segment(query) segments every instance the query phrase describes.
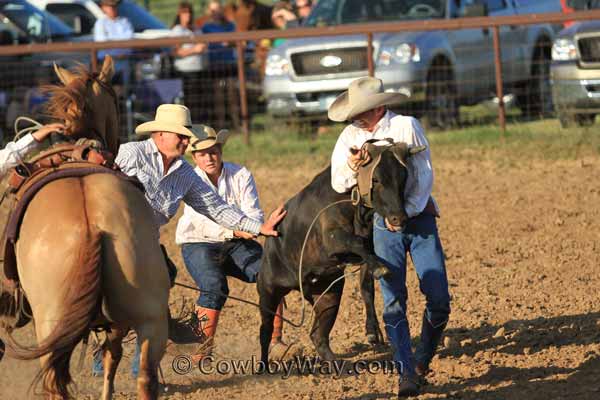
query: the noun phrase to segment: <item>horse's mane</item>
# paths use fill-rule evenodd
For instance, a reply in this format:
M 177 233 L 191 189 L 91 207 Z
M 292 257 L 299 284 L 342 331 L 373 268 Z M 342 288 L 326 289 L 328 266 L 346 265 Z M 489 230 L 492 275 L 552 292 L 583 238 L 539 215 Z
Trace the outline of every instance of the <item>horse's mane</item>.
M 96 75 L 92 73 L 84 66 L 78 66 L 75 71 L 76 78 L 66 85 L 47 85 L 42 88 L 44 92 L 50 94 L 50 100 L 46 103 L 45 114 L 53 119 L 63 121 L 73 122 L 83 120 L 86 106 L 86 99 L 88 86 L 87 85 L 90 79 L 95 79 Z M 79 132 L 66 132 L 67 135 L 72 135 Z M 66 124 L 73 127 L 76 124 Z

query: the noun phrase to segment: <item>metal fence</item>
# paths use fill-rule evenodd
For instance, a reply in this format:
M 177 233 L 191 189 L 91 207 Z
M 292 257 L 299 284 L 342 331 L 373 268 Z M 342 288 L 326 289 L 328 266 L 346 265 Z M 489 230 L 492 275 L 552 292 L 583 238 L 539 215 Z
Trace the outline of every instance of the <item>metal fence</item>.
M 545 23 L 557 26 L 567 21 L 600 20 L 600 10 L 567 14 L 536 14 L 514 16 L 465 18 L 450 20 L 430 20 L 396 23 L 387 22 L 326 27 L 211 34 L 146 40 L 82 43 L 61 43 L 0 46 L 0 130 L 12 132 L 11 123 L 17 115 L 30 115 L 44 119 L 41 111 L 46 98 L 40 87 L 54 80 L 52 61 L 68 67 L 80 62 L 96 70 L 103 53 L 126 49 L 117 60 L 118 75 L 114 81 L 122 100 L 122 136 L 129 137 L 138 123 L 152 118 L 156 107 L 161 103 L 180 102 L 190 106 L 194 122 L 211 124 L 217 128 L 231 128 L 243 132 L 246 142 L 250 143 L 250 131 L 260 125 L 270 130 L 282 123 L 296 121 L 312 130 L 326 119 L 323 109 L 342 89 L 331 87 L 331 82 L 350 81 L 359 76 L 376 75 L 385 81 L 396 78 L 402 71 L 385 69 L 386 62 L 395 57 L 418 57 L 410 47 L 397 50 L 398 54 L 379 47 L 377 39 L 380 35 L 401 32 L 438 32 L 443 35 L 461 35 L 465 38 L 454 56 L 459 60 L 471 57 L 478 62 L 466 73 L 460 73 L 450 59 L 438 58 L 430 61 L 420 81 L 385 88 L 406 93 L 409 99 L 399 109 L 423 119 L 427 124 L 441 129 L 496 120 L 504 130 L 507 116 L 518 118 L 533 118 L 554 116 L 549 86 L 552 37 L 536 43 L 525 65 L 503 56 L 503 52 L 512 53 L 516 33 L 521 27 Z M 287 60 L 274 58 L 274 45 L 281 40 L 293 41 L 300 38 L 323 38 L 338 37 L 340 43 L 347 42 L 340 51 L 314 46 L 308 50 L 295 53 L 288 49 L 285 53 Z M 175 48 L 186 48 L 201 43 L 207 48 L 196 56 L 192 69 L 174 55 Z M 278 92 L 281 82 L 305 89 L 283 94 Z M 334 55 L 338 65 L 323 67 L 323 56 Z M 474 32 L 483 33 L 484 41 L 467 40 Z M 282 70 L 275 80 L 273 68 Z M 492 85 L 480 85 L 484 80 Z

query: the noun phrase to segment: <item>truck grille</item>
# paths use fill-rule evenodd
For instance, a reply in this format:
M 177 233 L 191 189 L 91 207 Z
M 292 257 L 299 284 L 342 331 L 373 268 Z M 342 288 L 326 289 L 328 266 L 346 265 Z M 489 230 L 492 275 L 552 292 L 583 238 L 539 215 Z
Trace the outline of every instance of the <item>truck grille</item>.
M 367 70 L 367 51 L 366 47 L 351 48 L 328 50 L 322 50 L 292 54 L 291 59 L 294 70 L 297 76 L 319 75 L 326 74 L 351 72 Z
M 581 61 L 585 63 L 596 63 L 600 62 L 600 35 L 595 37 L 585 37 L 578 40 L 579 51 L 581 56 Z

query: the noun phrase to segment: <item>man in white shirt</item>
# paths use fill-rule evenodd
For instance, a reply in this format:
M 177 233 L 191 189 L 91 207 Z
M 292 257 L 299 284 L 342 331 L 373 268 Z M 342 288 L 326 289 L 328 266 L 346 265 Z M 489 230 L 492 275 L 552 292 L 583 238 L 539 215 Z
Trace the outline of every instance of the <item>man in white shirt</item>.
M 93 34 L 94 40 L 99 42 L 117 40 L 126 40 L 133 39 L 134 34 L 134 30 L 130 21 L 125 17 L 119 16 L 118 7 L 120 0 L 100 0 L 100 7 L 106 16 L 96 20 L 93 30 Z M 131 49 L 125 49 L 119 48 L 117 49 L 102 50 L 98 52 L 98 58 L 101 60 L 108 54 L 112 56 L 115 61 L 115 74 L 113 78 L 113 84 L 128 86 L 131 73 L 129 57 L 131 56 Z
M 393 356 L 400 373 L 398 397 L 408 397 L 418 395 L 420 378 L 426 375 L 448 319 L 450 311 L 450 299 L 442 246 L 439 237 L 435 218 L 440 212 L 431 195 L 433 176 L 429 147 L 428 149 L 410 157 L 408 161 L 408 174 L 404 196 L 406 213 L 409 219 L 407 224 L 401 231 L 376 213 L 374 217 L 374 252 L 390 268 L 390 275 L 379 280 L 384 302 L 383 317 L 388 338 L 393 348 Z M 328 114 L 331 120 L 341 122 L 352 122 L 341 133 L 332 155 L 332 188 L 341 193 L 349 191 L 357 182 L 357 172 L 360 165 L 369 161 L 369 154 L 360 148 L 366 140 L 391 138 L 395 142 L 404 142 L 411 146 L 429 146 L 420 123 L 413 117 L 398 115 L 387 109 L 386 105 L 401 101 L 404 96 L 394 93 L 385 93 L 381 79 L 366 77 L 351 82 L 349 89 L 338 97 L 330 107 Z M 409 327 L 406 315 L 406 302 L 408 295 L 406 285 L 406 252 L 411 255 L 420 283 L 420 288 L 427 301 L 422 324 L 421 339 L 414 356 L 411 347 Z
M 248 233 L 254 236 L 261 234 L 267 236 L 277 236 L 276 226 L 284 217 L 286 212 L 281 205 L 271 214 L 266 222 L 248 216 L 234 206 L 228 204 L 207 184 L 196 174 L 192 167 L 183 157 L 191 138 L 201 134 L 197 128 L 192 126 L 190 111 L 186 106 L 175 104 L 162 104 L 157 109 L 155 119 L 137 126 L 135 132 L 140 135 L 150 134 L 150 138 L 146 140 L 126 143 L 120 146 L 115 162 L 123 173 L 137 178 L 144 188 L 146 199 L 153 209 L 156 225 L 156 240 L 159 241 L 159 227 L 167 223 L 176 213 L 182 202 L 226 228 Z M 173 282 L 176 272 L 176 267 L 169 259 L 163 246 L 161 244 L 169 269 L 169 273 Z M 100 359 L 96 357 L 94 367 L 94 373 L 101 373 Z
M 198 342 L 203 344 L 195 356 L 198 360 L 211 354 L 214 337 L 220 313 L 224 305 L 229 292 L 227 276 L 232 276 L 249 283 L 255 283 L 260 267 L 262 252 L 262 246 L 255 241 L 252 234 L 230 229 L 212 221 L 186 205 L 177 226 L 176 235 L 176 243 L 182 246 L 182 255 L 187 269 L 200 290 L 195 313 L 198 323 L 194 330 L 198 337 Z M 245 167 L 232 163 L 223 161 L 222 150 L 229 136 L 228 131 L 224 130 L 217 133 L 210 126 L 203 126 L 201 134 L 191 140 L 189 148 L 196 166 L 195 171 L 199 177 L 230 205 L 238 208 L 246 215 L 262 221 L 263 213 L 259 204 L 258 193 L 253 176 Z M 282 330 L 281 317 L 282 308 L 281 304 L 277 311 L 272 340 L 273 344 L 281 343 Z

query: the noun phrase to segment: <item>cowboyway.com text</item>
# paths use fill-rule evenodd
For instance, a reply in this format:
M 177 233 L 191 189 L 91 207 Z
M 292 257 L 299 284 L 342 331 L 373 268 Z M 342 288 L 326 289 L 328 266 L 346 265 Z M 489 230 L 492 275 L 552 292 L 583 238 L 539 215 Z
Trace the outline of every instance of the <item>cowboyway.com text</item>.
M 196 367 L 201 374 L 206 375 L 214 374 L 227 375 L 231 374 L 238 375 L 265 373 L 273 375 L 281 375 L 281 379 L 286 379 L 293 375 L 331 375 L 338 377 L 345 375 L 376 374 L 391 374 L 398 370 L 393 360 L 360 360 L 356 361 L 342 360 L 326 361 L 304 356 L 296 356 L 289 360 L 283 361 L 271 360 L 265 369 L 265 363 L 254 356 L 248 360 L 217 360 L 212 356 L 208 356 L 198 363 L 194 363 L 191 357 L 186 355 L 178 355 L 173 359 L 172 366 L 175 373 L 182 375 L 188 374 Z

